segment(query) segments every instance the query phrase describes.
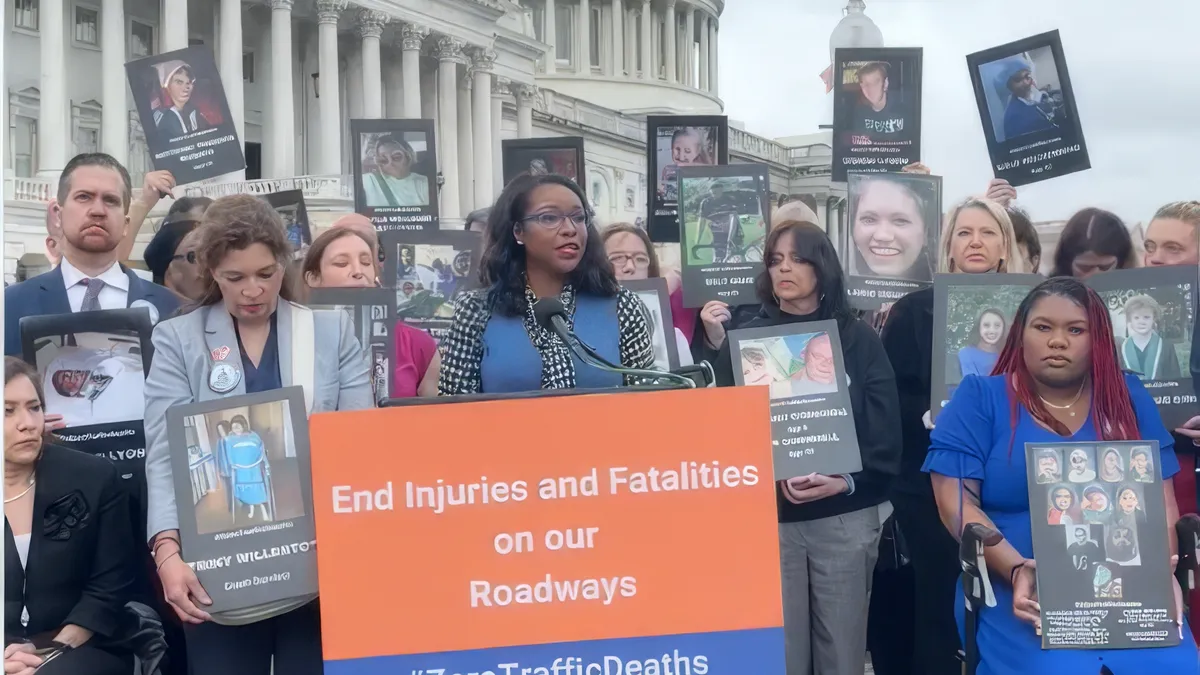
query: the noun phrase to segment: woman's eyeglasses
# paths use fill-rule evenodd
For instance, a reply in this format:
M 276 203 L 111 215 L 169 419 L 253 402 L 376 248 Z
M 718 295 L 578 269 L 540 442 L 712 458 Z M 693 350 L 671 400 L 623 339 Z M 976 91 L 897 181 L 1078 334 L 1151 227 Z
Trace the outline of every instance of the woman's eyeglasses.
M 589 217 L 587 213 L 583 212 L 579 212 L 568 215 L 549 213 L 544 213 L 524 218 L 521 222 L 532 222 L 545 229 L 557 229 L 568 219 L 577 227 L 583 227 L 587 225 L 589 221 Z
M 608 261 L 616 268 L 624 267 L 631 259 L 637 269 L 645 269 L 649 267 L 650 263 L 649 257 L 643 254 L 636 254 L 632 255 L 624 254 L 616 254 L 609 256 Z

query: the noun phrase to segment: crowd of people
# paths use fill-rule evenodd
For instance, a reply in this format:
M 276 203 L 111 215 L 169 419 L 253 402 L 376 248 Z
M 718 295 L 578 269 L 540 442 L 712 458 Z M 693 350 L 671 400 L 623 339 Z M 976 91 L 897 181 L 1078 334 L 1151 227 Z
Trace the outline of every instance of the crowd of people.
M 934 426 L 930 419 L 934 290 L 919 290 L 872 314 L 850 308 L 843 262 L 812 210 L 795 200 L 773 210 L 754 304 L 683 307 L 678 271 L 665 269 L 645 231 L 627 222 L 600 227 L 579 185 L 562 176 L 528 174 L 511 181 L 488 210 L 469 215 L 464 227 L 482 238 L 476 287 L 457 294 L 451 330 L 438 345 L 428 333 L 398 323 L 391 397 L 518 393 L 546 389 L 619 387 L 637 380 L 587 366 L 534 316 L 537 299 L 560 299 L 576 333 L 608 361 L 639 370 L 653 367 L 652 322 L 642 301 L 622 281 L 664 277 L 669 291 L 673 325 L 684 362 L 711 362 L 718 386 L 734 385 L 730 330 L 836 320 L 864 469 L 847 475 L 806 475 L 777 483 L 782 598 L 788 675 L 862 675 L 868 652 L 878 674 L 940 675 L 959 672 L 961 597 L 957 536 L 969 522 L 998 529 L 1006 539 L 986 552 L 999 604 L 982 612 L 977 635 L 981 674 L 1199 672 L 1191 633 L 1177 647 L 1134 650 L 1042 650 L 1024 461 L 1009 450 L 1028 441 L 1157 439 L 1169 520 L 1196 509 L 1194 448 L 1200 441 L 1200 416 L 1170 433 L 1138 377 L 1124 374 L 1106 309 L 1082 278 L 1139 265 L 1200 265 L 1200 201 L 1167 204 L 1149 221 L 1141 256 L 1120 217 L 1095 208 L 1071 216 L 1049 261 L 1053 273 L 1024 299 L 987 373 L 967 374 Z M 249 195 L 176 199 L 144 253 L 149 281 L 125 264 L 148 213 L 176 188 L 169 172 L 150 172 L 136 201 L 128 172 L 109 155 L 85 153 L 67 164 L 47 213 L 47 247 L 54 269 L 5 289 L 5 513 L 6 519 L 5 674 L 129 675 L 136 650 L 127 638 L 131 601 L 158 611 L 169 647 L 161 672 L 238 675 L 322 673 L 319 598 L 303 597 L 232 612 L 209 612 L 210 598 L 182 554 L 166 412 L 175 406 L 282 388 L 309 378 L 308 412 L 368 409 L 377 405 L 370 363 L 347 315 L 305 306 L 310 289 L 379 287 L 385 252 L 369 218 L 343 215 L 296 262 L 280 216 L 265 200 Z M 146 453 L 144 491 L 123 486 L 109 461 L 69 450 L 55 435 L 64 425 L 34 369 L 20 360 L 22 317 L 130 307 L 139 300 L 154 310 L 153 357 L 144 386 Z M 984 193 L 949 208 L 933 263 L 942 274 L 1035 273 L 1044 256 L 1029 216 L 1014 206 L 1016 190 L 995 180 Z

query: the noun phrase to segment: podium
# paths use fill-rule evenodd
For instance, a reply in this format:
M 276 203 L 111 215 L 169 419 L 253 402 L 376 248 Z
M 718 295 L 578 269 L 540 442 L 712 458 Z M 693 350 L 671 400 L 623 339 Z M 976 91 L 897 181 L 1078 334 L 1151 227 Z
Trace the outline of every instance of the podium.
M 647 673 L 646 662 L 657 661 L 658 672 L 785 673 L 776 503 L 766 388 L 651 389 L 564 390 L 505 397 L 487 395 L 391 402 L 384 410 L 313 414 L 310 423 L 325 670 L 330 675 L 390 673 L 499 673 L 512 672 Z

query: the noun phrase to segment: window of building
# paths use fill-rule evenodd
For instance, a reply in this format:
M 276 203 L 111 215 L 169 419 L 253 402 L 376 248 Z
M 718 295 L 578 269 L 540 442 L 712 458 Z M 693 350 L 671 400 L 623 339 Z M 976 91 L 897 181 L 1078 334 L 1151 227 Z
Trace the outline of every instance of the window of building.
M 601 63 L 601 51 L 602 29 L 604 25 L 602 11 L 600 7 L 595 7 L 591 9 L 591 15 L 589 25 L 589 58 L 591 67 L 600 67 Z
M 658 33 L 658 43 L 657 64 L 658 64 L 656 76 L 659 78 L 665 78 L 666 72 L 666 46 L 667 26 L 665 22 L 657 23 Z
M 14 28 L 21 30 L 33 31 L 37 32 L 39 24 L 39 0 L 14 0 Z
M 74 7 L 74 33 L 73 38 L 76 45 L 85 47 L 98 48 L 100 44 L 100 31 L 99 27 L 100 15 L 99 9 L 77 3 Z
M 646 68 L 643 62 L 648 55 L 644 54 L 642 49 L 643 41 L 643 32 L 641 14 L 635 16 L 634 26 L 631 32 L 636 38 L 636 42 L 633 49 L 635 56 L 635 62 L 636 70 L 640 72 L 645 72 Z
M 14 115 L 10 134 L 14 172 L 15 177 L 32 178 L 36 173 L 36 119 L 19 115 Z
M 88 100 L 77 104 L 73 103 L 71 107 L 72 121 L 71 135 L 76 154 L 100 152 L 100 132 L 102 120 L 102 106 L 97 100 Z
M 573 42 L 574 28 L 574 8 L 570 6 L 560 6 L 556 6 L 555 21 L 555 35 L 556 43 L 555 52 L 556 62 L 563 65 L 571 63 L 574 46 Z
M 244 82 L 250 83 L 254 83 L 254 68 L 255 66 L 254 51 L 245 51 L 243 55 L 243 62 L 242 66 Z
M 131 60 L 156 54 L 156 30 L 153 25 L 131 18 L 129 37 L 129 56 Z

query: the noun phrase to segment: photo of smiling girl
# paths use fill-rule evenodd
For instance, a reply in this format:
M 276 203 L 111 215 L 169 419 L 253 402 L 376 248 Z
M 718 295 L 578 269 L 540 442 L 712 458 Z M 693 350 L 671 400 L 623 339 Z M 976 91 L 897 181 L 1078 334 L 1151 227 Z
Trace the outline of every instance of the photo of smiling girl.
M 981 312 L 968 344 L 958 351 L 958 359 L 962 376 L 970 375 L 990 376 L 1007 336 L 1008 320 L 999 309 L 989 308 Z

